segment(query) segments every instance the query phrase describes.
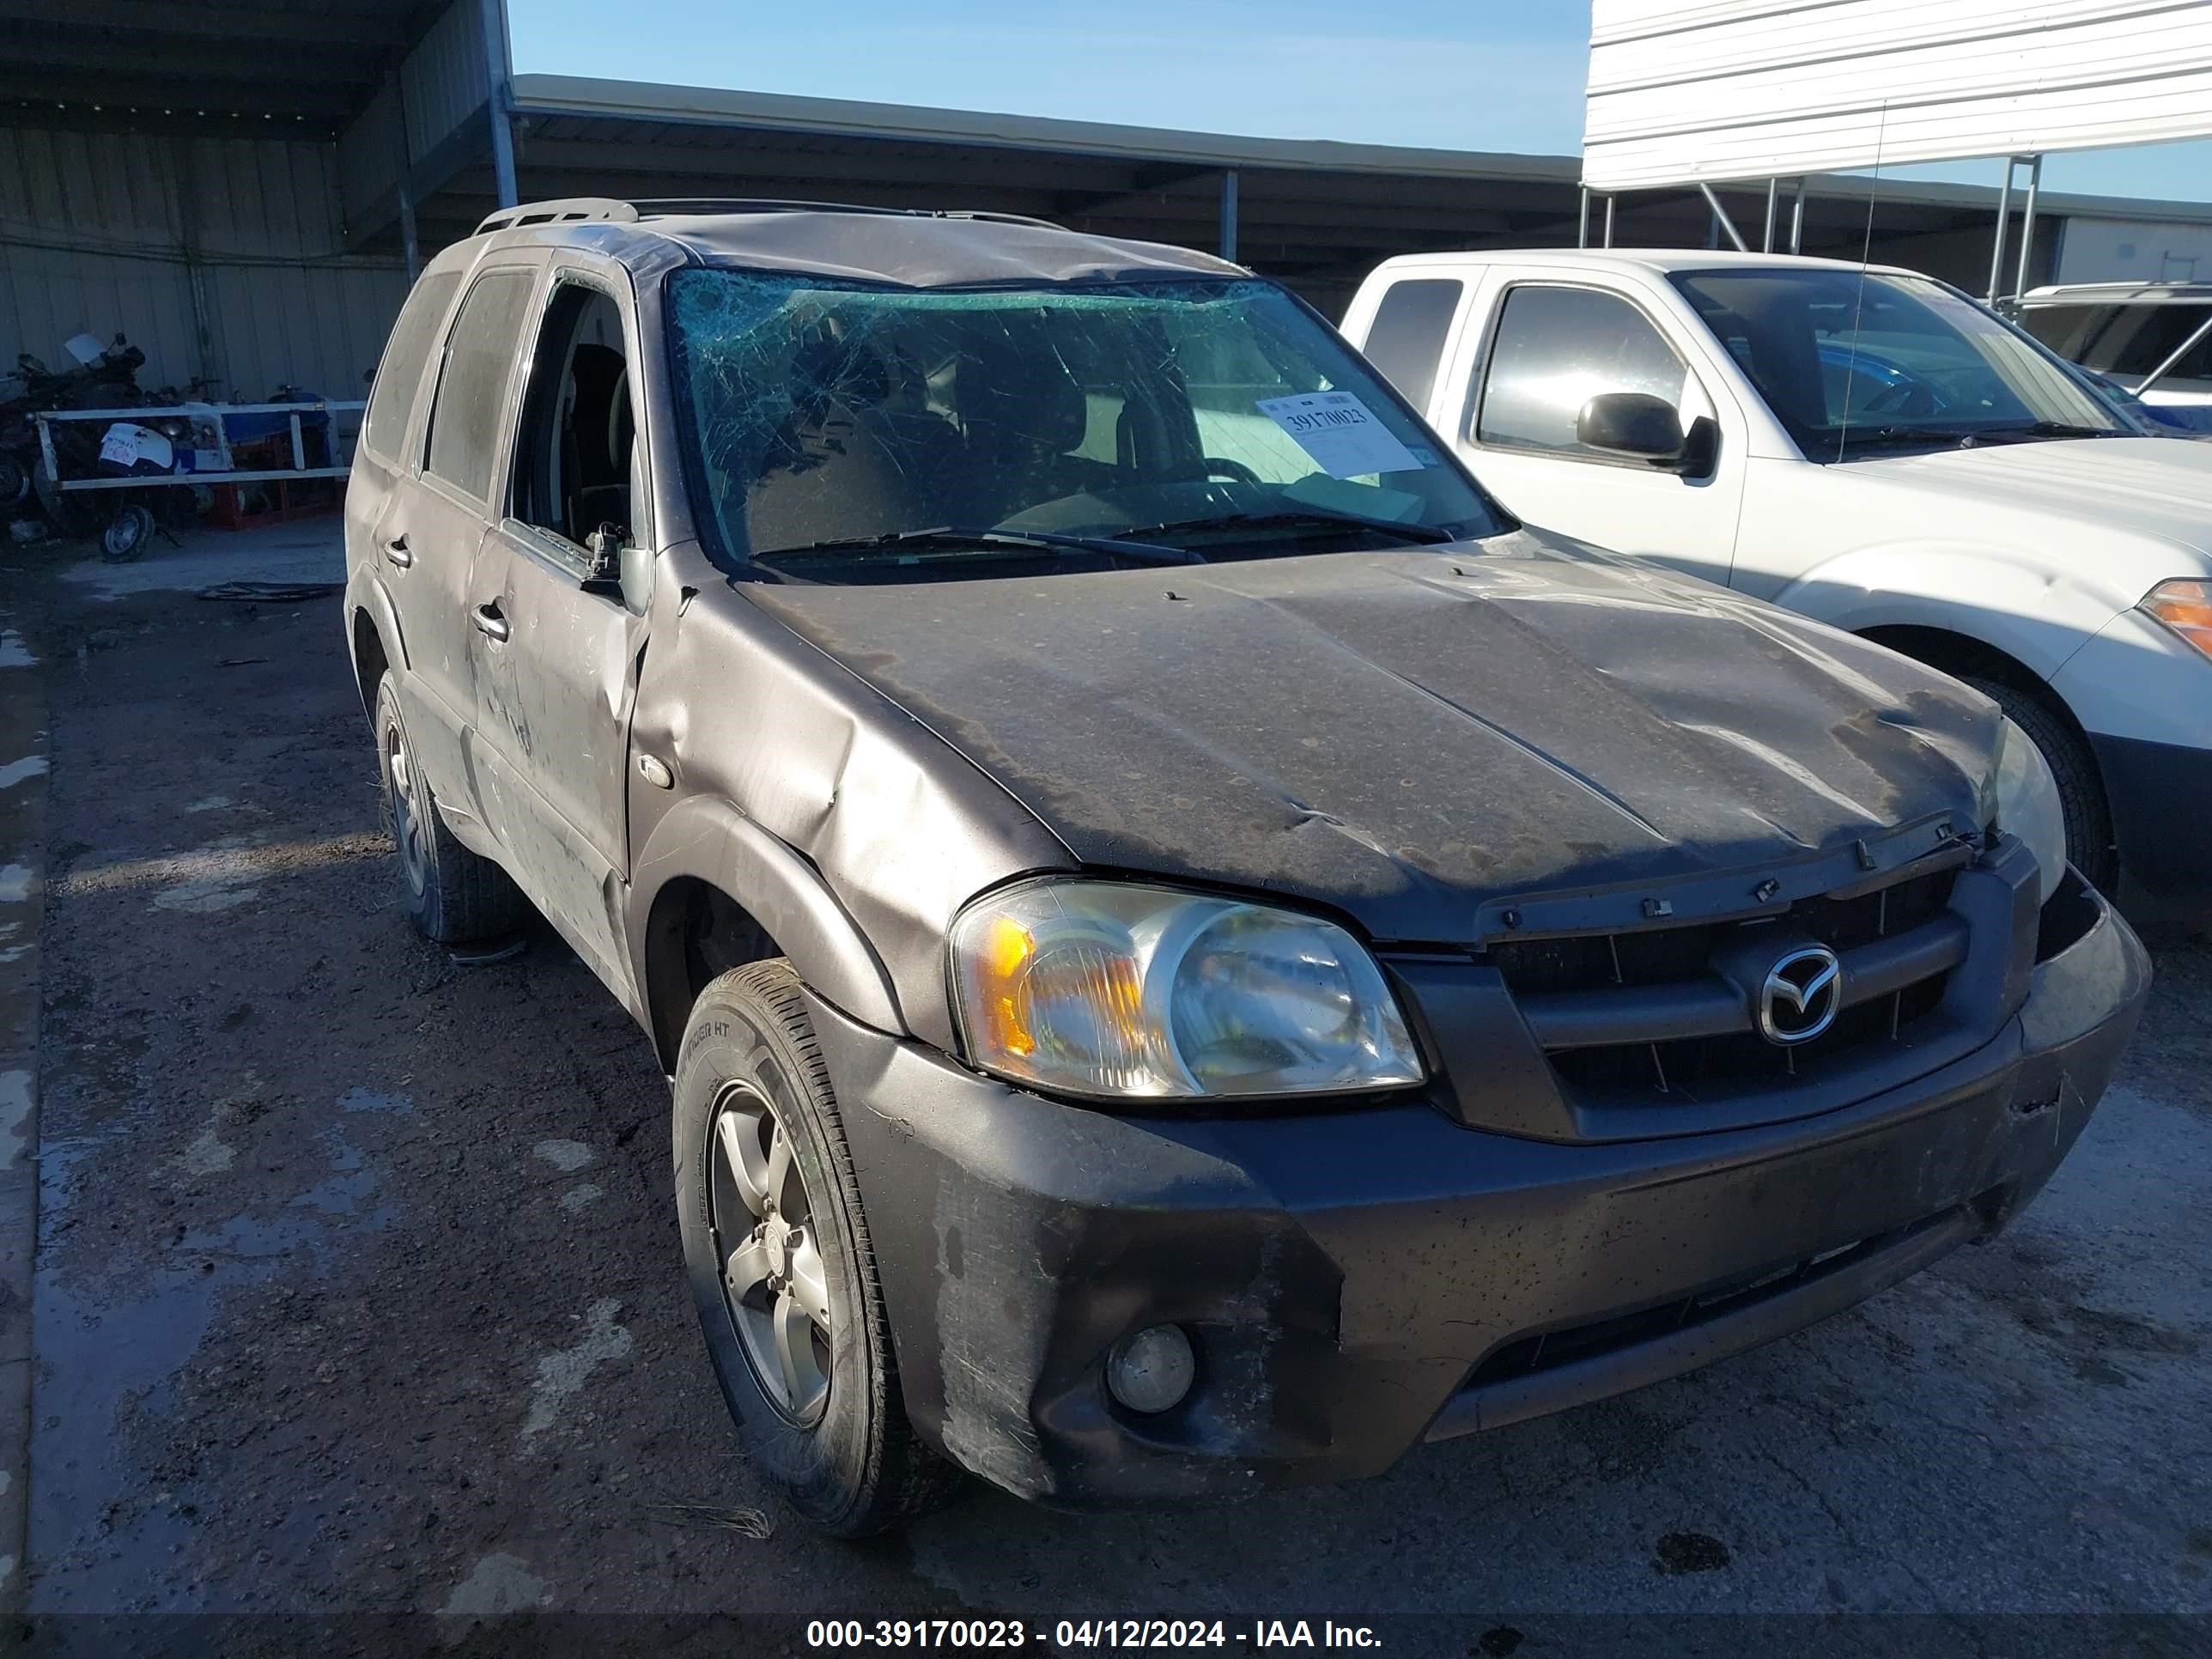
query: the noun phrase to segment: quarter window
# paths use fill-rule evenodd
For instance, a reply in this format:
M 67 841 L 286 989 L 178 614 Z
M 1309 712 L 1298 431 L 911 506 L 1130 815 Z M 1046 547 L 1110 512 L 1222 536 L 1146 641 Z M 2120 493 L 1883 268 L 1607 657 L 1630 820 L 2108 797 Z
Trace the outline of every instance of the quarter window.
M 2101 373 L 2133 378 L 2147 375 L 2182 348 L 2212 314 L 2212 307 L 2180 304 L 2084 304 L 2028 307 L 2020 316 L 2021 324 L 2038 339 L 2072 362 Z M 2206 335 L 2170 372 L 2171 378 L 2187 380 L 2212 379 L 2212 335 Z
M 1449 279 L 1414 279 L 1395 282 L 1382 295 L 1367 333 L 1364 353 L 1417 409 L 1425 413 L 1446 338 L 1463 292 L 1463 283 Z
M 1508 291 L 1485 370 L 1475 433 L 1478 442 L 1502 447 L 1603 458 L 1579 443 L 1575 434 L 1577 417 L 1589 399 L 1606 392 L 1638 392 L 1656 396 L 1680 410 L 1688 373 L 1654 326 L 1636 307 L 1617 296 L 1586 289 L 1524 285 Z
M 519 352 L 522 329 L 535 283 L 535 274 L 524 269 L 490 272 L 477 282 L 465 299 L 448 339 L 428 434 L 425 470 L 478 501 L 488 501 L 501 434 L 501 420 L 508 380 Z
M 364 441 L 379 456 L 396 460 L 402 457 L 404 434 L 435 335 L 459 280 L 459 272 L 443 272 L 422 277 L 410 295 L 394 326 L 376 372 L 365 420 Z

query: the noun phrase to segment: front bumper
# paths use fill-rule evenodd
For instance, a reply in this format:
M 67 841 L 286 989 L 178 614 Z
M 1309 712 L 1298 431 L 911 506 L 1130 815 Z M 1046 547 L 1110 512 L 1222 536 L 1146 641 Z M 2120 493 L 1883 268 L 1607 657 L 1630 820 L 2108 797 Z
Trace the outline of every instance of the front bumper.
M 1534 1416 L 1661 1379 L 1800 1328 L 2000 1226 L 2040 1188 L 2082 1129 L 2141 1012 L 2148 960 L 2127 926 L 2084 888 L 2096 919 L 2070 946 L 2035 967 L 2030 997 L 1994 1042 L 1911 1085 L 1814 1118 L 1709 1134 L 1565 1145 L 1468 1128 L 1425 1103 L 1315 1115 L 1198 1121 L 1114 1116 L 1017 1091 L 815 1005 L 815 1026 L 837 1087 L 912 1419 L 951 1458 L 1019 1496 L 1068 1506 L 1206 1498 L 1379 1474 L 1419 1443 Z M 1113 1404 L 1101 1381 L 1103 1354 L 1121 1337 L 1162 1321 L 1182 1324 L 1198 1349 L 1200 1381 L 1182 1406 L 1147 1418 Z
M 2120 902 L 2143 924 L 2187 934 L 2212 927 L 2212 750 L 2091 734 L 2121 860 Z

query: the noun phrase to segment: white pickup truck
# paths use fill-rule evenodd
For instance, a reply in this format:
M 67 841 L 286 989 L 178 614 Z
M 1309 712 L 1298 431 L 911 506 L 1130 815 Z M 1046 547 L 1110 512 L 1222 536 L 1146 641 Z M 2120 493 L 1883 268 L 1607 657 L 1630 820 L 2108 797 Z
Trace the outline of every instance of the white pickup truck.
M 2039 744 L 2062 787 L 2071 861 L 2162 930 L 2212 927 L 2212 446 L 2157 437 L 2082 372 L 1949 286 L 1905 270 L 1728 252 L 1537 250 L 1402 257 L 1379 266 L 1357 294 L 1342 326 L 1511 511 L 1528 522 L 1779 603 L 1958 674 L 1997 701 Z

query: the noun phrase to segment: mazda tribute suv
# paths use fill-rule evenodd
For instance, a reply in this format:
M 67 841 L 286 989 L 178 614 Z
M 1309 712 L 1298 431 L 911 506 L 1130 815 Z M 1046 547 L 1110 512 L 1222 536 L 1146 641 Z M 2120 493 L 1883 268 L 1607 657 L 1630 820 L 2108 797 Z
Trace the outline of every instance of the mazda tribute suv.
M 578 202 L 508 210 L 433 260 L 404 307 L 377 376 L 346 502 L 348 638 L 374 738 L 406 908 L 433 940 L 501 936 L 538 910 L 640 1022 L 672 1084 L 672 1194 L 705 1346 L 755 1463 L 812 1523 L 846 1534 L 895 1526 L 973 1474 L 1033 1500 L 1072 1506 L 1213 1498 L 1377 1474 L 1419 1445 L 1593 1401 L 1753 1346 L 1844 1308 L 2000 1227 L 2039 1189 L 2085 1126 L 2146 994 L 2142 946 L 2066 861 L 2057 792 L 2035 747 L 1982 695 L 1875 643 L 1515 522 L 1344 340 L 1285 289 L 1207 256 L 997 217 L 751 204 Z

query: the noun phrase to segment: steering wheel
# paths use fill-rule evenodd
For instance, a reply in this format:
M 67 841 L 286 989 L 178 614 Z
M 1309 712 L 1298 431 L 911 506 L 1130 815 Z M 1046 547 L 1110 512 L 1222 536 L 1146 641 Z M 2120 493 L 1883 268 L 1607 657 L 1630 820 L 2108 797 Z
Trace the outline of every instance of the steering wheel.
M 1206 456 L 1202 459 L 1203 475 L 1207 477 L 1225 477 L 1252 485 L 1260 485 L 1262 481 L 1255 470 L 1243 463 L 1226 458 Z

